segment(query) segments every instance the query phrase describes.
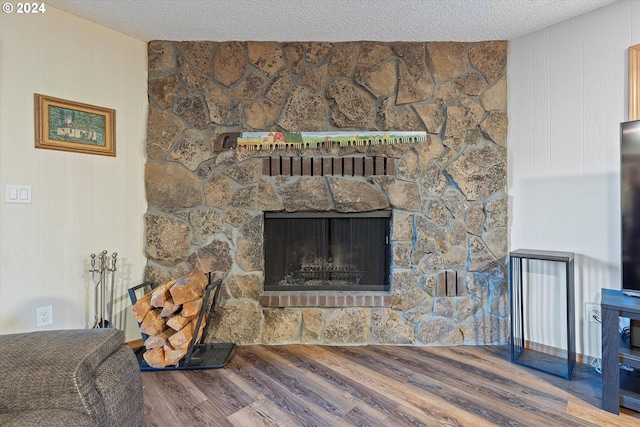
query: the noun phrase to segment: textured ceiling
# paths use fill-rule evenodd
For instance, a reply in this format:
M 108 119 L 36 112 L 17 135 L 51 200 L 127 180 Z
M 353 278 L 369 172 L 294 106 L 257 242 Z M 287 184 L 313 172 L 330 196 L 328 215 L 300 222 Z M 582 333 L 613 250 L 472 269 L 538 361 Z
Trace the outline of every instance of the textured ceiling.
M 618 0 L 48 0 L 47 4 L 144 41 L 156 40 L 261 41 L 327 41 L 331 42 L 364 40 L 381 41 L 459 41 L 510 40 L 607 5 Z

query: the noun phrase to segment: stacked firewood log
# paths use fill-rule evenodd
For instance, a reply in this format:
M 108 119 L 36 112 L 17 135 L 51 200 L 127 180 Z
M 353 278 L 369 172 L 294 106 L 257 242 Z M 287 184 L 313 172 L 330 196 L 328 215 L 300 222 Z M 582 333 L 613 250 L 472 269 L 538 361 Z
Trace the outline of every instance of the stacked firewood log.
M 142 356 L 150 367 L 163 368 L 169 366 L 178 366 L 180 361 L 187 353 L 195 331 L 197 320 L 203 305 L 205 293 L 208 282 L 207 276 L 199 271 L 192 271 L 181 278 L 167 282 L 156 287 L 150 292 L 139 298 L 132 307 L 133 316 L 140 325 L 140 331 L 148 336 L 144 343 L 146 350 Z M 200 339 L 206 323 L 204 316 L 196 338 L 196 342 Z

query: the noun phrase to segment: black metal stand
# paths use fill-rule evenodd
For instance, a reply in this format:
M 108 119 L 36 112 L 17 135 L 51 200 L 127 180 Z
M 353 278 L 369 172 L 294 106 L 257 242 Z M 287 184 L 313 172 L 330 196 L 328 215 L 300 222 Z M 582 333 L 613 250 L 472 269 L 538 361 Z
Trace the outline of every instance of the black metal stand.
M 519 249 L 510 253 L 510 284 L 511 306 L 511 362 L 525 366 L 568 379 L 571 379 L 573 369 L 576 363 L 575 334 L 574 285 L 574 254 L 569 252 L 563 252 Z M 566 320 L 567 348 L 563 355 L 555 355 L 532 349 L 525 332 L 525 323 L 524 308 L 527 304 L 526 296 L 523 292 L 523 259 L 547 261 L 564 263 L 566 278 L 565 288 L 566 298 Z
M 142 356 L 146 348 L 142 347 L 135 350 L 139 363 L 141 371 L 188 369 L 217 369 L 225 366 L 235 353 L 235 343 L 204 343 L 207 333 L 206 328 L 198 344 L 197 341 L 197 334 L 194 333 L 186 356 L 179 362 L 178 366 L 172 366 L 161 368 L 156 368 L 149 366 Z M 195 331 L 200 330 L 200 326 L 205 319 L 205 314 L 209 319 L 214 315 L 215 307 L 218 303 L 219 295 L 222 282 L 220 279 L 211 284 L 211 273 L 207 273 L 208 283 L 203 300 L 203 304 L 199 314 L 195 327 Z M 138 299 L 137 291 L 141 291 L 145 294 L 153 290 L 157 285 L 150 282 L 146 282 L 127 290 L 133 305 Z M 141 333 L 144 342 L 149 337 L 145 334 Z

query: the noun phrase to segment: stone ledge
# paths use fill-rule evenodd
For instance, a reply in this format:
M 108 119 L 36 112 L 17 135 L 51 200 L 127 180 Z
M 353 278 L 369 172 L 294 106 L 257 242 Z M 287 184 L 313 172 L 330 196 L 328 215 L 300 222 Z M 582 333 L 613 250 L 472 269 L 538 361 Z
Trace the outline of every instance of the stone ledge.
M 392 299 L 390 293 L 382 291 L 352 291 L 346 292 L 342 291 L 269 291 L 261 293 L 260 304 L 263 307 L 316 307 L 320 308 L 341 307 L 390 307 Z

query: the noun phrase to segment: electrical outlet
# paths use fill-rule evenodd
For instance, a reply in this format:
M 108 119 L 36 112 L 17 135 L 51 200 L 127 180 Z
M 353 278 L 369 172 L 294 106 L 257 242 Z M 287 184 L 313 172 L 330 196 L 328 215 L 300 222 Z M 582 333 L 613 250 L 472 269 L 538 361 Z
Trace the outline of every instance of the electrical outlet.
M 600 303 L 587 302 L 585 303 L 584 320 L 584 330 L 583 355 L 593 356 L 596 360 L 601 357 L 602 341 L 601 314 Z M 600 369 L 598 362 L 592 364 L 596 370 Z
M 594 303 L 586 303 L 585 317 L 587 318 L 589 322 L 601 323 L 601 319 L 600 304 Z
M 52 311 L 52 306 L 46 306 L 42 307 L 36 308 L 36 327 L 41 327 L 53 324 Z

